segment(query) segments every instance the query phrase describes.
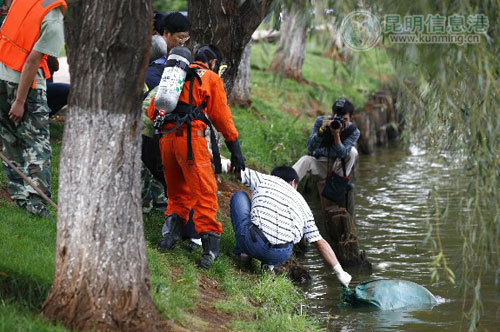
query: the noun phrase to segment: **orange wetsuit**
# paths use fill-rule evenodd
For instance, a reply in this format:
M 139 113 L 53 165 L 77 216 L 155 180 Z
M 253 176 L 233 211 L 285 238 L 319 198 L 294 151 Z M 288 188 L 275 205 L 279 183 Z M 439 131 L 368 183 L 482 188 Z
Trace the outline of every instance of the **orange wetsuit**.
M 192 136 L 191 143 L 193 152 L 194 162 L 187 162 L 187 127 L 185 123 L 174 132 L 166 134 L 160 139 L 160 148 L 165 178 L 167 185 L 168 205 L 165 215 L 176 213 L 185 221 L 187 221 L 190 210 L 194 209 L 194 219 L 196 230 L 199 234 L 206 232 L 221 234 L 223 225 L 215 219 L 218 208 L 217 197 L 217 184 L 212 168 L 210 155 L 205 137 L 206 124 L 199 120 L 193 120 L 192 125 Z M 238 137 L 238 133 L 234 125 L 230 108 L 227 104 L 227 99 L 222 80 L 216 73 L 206 68 L 203 64 L 196 62 L 190 66 L 197 69 L 198 74 L 201 78 L 202 85 L 195 79 L 193 85 L 193 106 L 198 106 L 204 101 L 207 106 L 202 110 L 218 131 L 222 133 L 226 141 L 235 141 Z M 189 97 L 190 81 L 186 81 L 180 96 L 179 102 L 189 103 Z M 153 100 L 148 112 L 150 118 L 154 120 L 155 115 L 154 100 Z M 175 123 L 170 122 L 163 125 L 162 130 L 167 130 L 174 127 Z

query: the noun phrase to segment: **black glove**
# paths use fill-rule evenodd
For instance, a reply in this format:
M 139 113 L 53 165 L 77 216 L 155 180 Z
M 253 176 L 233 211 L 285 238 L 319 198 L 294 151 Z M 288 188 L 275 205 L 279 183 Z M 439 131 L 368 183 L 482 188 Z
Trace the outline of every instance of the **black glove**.
M 231 153 L 231 166 L 234 170 L 235 173 L 239 176 L 241 171 L 246 169 L 245 168 L 245 159 L 242 153 L 239 141 L 236 138 L 236 140 L 229 142 L 226 141 L 226 145 Z

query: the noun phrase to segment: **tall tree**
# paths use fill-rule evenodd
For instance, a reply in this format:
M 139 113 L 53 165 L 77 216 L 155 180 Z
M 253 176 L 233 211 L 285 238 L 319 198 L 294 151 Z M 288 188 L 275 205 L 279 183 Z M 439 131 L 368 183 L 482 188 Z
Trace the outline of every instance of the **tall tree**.
M 305 57 L 307 36 L 308 18 L 308 10 L 311 10 L 308 0 L 293 1 L 290 5 L 286 6 L 282 12 L 282 18 L 280 30 L 280 37 L 278 47 L 269 68 L 287 78 L 291 78 L 300 81 L 302 80 L 302 69 Z
M 244 49 L 250 40 L 252 34 L 256 29 L 270 10 L 273 0 L 189 0 L 188 7 L 188 14 L 191 25 L 191 44 L 195 47 L 201 44 L 214 44 L 222 51 L 229 66 L 223 76 L 225 86 L 227 94 L 230 95 L 236 78 Z
M 231 93 L 229 96 L 229 103 L 232 105 L 247 107 L 251 106 L 250 89 L 250 57 L 252 41 L 251 41 L 245 46 L 238 70 Z
M 119 0 L 97 1 L 74 0 L 70 2 L 65 22 L 66 44 L 72 82 L 72 89 L 64 134 L 60 166 L 59 197 L 55 274 L 52 287 L 43 308 L 43 314 L 50 319 L 59 321 L 67 326 L 79 329 L 156 331 L 161 318 L 150 295 L 149 278 L 142 221 L 140 187 L 140 102 L 150 44 L 151 22 L 151 0 L 123 1 Z

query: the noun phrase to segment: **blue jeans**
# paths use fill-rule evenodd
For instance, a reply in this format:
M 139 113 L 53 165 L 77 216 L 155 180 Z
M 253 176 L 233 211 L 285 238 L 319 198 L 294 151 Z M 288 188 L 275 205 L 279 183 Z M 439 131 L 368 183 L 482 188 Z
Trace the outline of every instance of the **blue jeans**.
M 252 237 L 250 225 L 252 225 L 250 218 L 251 204 L 250 200 L 247 194 L 241 190 L 232 195 L 230 206 L 230 212 L 235 238 L 236 245 L 234 251 L 235 254 L 244 253 L 261 261 L 262 263 L 272 265 L 278 265 L 283 263 L 290 258 L 292 252 L 293 246 L 292 244 L 284 248 L 274 248 L 265 243 L 259 234 L 256 234 Z

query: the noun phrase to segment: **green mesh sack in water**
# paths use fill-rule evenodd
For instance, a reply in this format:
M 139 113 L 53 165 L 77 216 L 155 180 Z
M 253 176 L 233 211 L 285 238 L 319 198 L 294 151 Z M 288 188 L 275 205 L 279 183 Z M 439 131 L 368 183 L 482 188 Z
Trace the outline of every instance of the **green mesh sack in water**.
M 419 308 L 432 307 L 438 303 L 436 297 L 424 287 L 410 281 L 390 279 L 382 279 L 378 280 L 372 280 L 360 283 L 353 290 L 343 287 L 342 299 L 344 304 L 350 306 L 365 306 L 377 308 L 381 310 L 392 310 L 404 308 Z

